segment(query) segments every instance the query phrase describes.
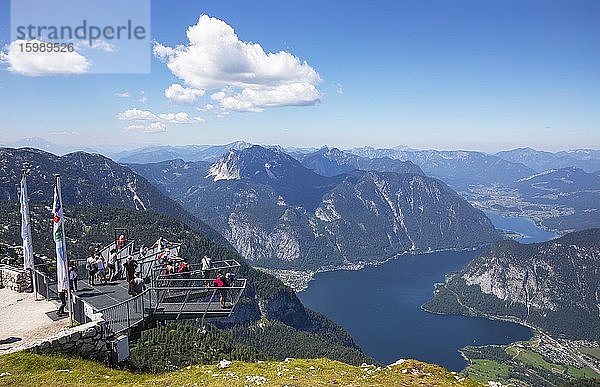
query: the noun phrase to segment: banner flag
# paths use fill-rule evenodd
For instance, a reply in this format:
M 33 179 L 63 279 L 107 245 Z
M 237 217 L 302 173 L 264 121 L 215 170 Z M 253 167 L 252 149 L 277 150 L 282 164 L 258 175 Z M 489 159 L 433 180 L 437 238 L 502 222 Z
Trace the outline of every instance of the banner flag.
M 23 255 L 24 269 L 34 269 L 34 261 L 32 243 L 30 219 L 26 178 L 24 173 L 21 182 L 20 199 L 22 224 L 21 233 L 23 244 Z
M 57 261 L 57 286 L 59 291 L 64 290 L 69 290 L 69 281 L 67 267 L 66 255 L 63 231 L 63 216 L 62 199 L 59 194 L 58 183 L 58 180 L 54 190 L 53 219 L 53 237 L 55 242 Z

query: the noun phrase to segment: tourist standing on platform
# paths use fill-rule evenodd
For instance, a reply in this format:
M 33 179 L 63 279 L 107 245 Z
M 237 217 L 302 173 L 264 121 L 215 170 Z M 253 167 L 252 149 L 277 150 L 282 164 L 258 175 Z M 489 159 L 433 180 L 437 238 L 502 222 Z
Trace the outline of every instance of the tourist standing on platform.
M 137 266 L 137 261 L 133 259 L 133 256 L 129 256 L 124 264 L 126 275 L 126 282 L 130 283 L 134 278 Z
M 124 248 L 128 241 L 127 240 L 123 234 L 122 233 L 116 241 L 116 249 L 117 251 L 121 251 Z
M 187 258 L 183 258 L 178 267 L 177 271 L 181 276 L 183 278 L 189 278 L 190 276 L 190 266 Z
M 218 272 L 218 276 L 213 282 L 213 286 L 217 287 L 217 292 L 219 293 L 221 308 L 226 308 L 226 300 L 228 289 L 227 289 L 230 285 L 228 281 L 228 277 L 221 268 Z
M 116 249 L 111 249 L 107 264 L 108 270 L 109 281 L 113 281 L 113 280 L 116 275 L 116 266 L 118 254 Z
M 168 248 L 170 246 L 170 242 L 162 236 L 158 238 L 158 240 L 153 244 L 153 248 L 154 246 L 158 246 L 160 250 L 164 250 Z
M 140 259 L 142 259 L 147 255 L 148 251 L 148 247 L 144 244 L 143 243 L 140 247 L 139 252 Z
M 86 264 L 86 268 L 88 275 L 88 284 L 92 286 L 94 285 L 94 279 L 96 275 L 97 271 L 96 258 L 95 260 L 94 256 L 91 256 L 87 258 Z
M 77 267 L 75 262 L 72 262 L 69 267 L 69 283 L 71 291 L 78 291 L 78 278 Z
M 140 278 L 140 273 L 136 271 L 134 279 L 132 279 L 129 285 L 130 290 L 130 294 L 135 297 L 143 293 L 146 288 L 146 286 L 142 278 Z M 139 313 L 140 305 L 142 303 L 142 297 L 138 297 L 134 302 L 134 311 Z
M 204 255 L 201 261 L 201 271 L 202 269 L 204 279 L 209 279 L 210 277 L 211 263 L 211 258 L 210 258 L 206 255 Z
M 106 285 L 107 283 L 105 265 L 104 261 L 101 255 L 98 255 L 96 260 L 97 270 L 98 282 L 102 282 Z
M 157 260 L 160 265 L 165 265 L 171 258 L 171 252 L 169 248 L 166 248 L 165 250 L 157 255 Z
M 62 289 L 59 294 L 59 299 L 60 297 L 61 304 L 58 309 L 57 314 L 57 315 L 62 316 L 68 314 L 65 312 L 65 308 L 67 305 L 67 291 L 66 289 Z
M 166 275 L 173 274 L 174 272 L 174 268 L 172 262 L 173 261 L 169 261 L 171 260 L 167 261 L 164 271 L 165 276 Z
M 132 296 L 136 296 L 142 293 L 146 288 L 146 286 L 142 278 L 140 278 L 140 273 L 136 272 L 134 277 L 131 281 L 130 285 L 131 291 Z

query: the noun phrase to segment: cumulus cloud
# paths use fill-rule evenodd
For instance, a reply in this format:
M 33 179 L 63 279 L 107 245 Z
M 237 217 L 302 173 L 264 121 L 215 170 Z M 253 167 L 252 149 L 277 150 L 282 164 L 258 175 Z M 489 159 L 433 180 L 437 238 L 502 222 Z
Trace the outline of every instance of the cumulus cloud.
M 189 88 L 184 88 L 181 84 L 175 83 L 170 86 L 166 89 L 164 93 L 167 98 L 172 102 L 178 104 L 192 104 L 196 101 L 198 97 L 204 95 L 205 91 L 201 89 Z
M 315 86 L 307 83 L 294 83 L 292 84 L 284 84 L 272 87 L 266 87 L 261 89 L 245 88 L 239 93 L 234 92 L 230 93 L 221 91 L 211 95 L 212 99 L 219 102 L 222 108 L 228 111 L 238 111 L 259 112 L 269 107 L 288 106 L 295 106 L 312 105 L 319 97 L 319 93 Z
M 8 65 L 8 70 L 17 74 L 34 77 L 53 75 L 69 75 L 82 74 L 88 72 L 91 66 L 91 61 L 75 51 L 71 52 L 25 52 L 21 50 L 21 44 L 30 43 L 43 43 L 38 40 L 15 40 L 8 45 L 7 52 L 0 53 L 0 61 Z
M 166 132 L 166 123 L 177 124 L 187 124 L 202 123 L 205 121 L 200 117 L 190 117 L 188 113 L 184 112 L 172 113 L 161 113 L 157 114 L 150 111 L 133 108 L 117 114 L 117 119 L 124 121 L 131 121 L 136 123 L 125 127 L 126 130 L 131 130 L 142 131 L 146 133 L 153 133 Z
M 130 125 L 124 128 L 127 130 L 132 131 L 138 131 L 146 133 L 157 133 L 166 132 L 166 126 L 164 123 L 158 122 L 154 122 L 147 125 L 140 124 Z
M 131 94 L 129 92 L 125 91 L 126 92 L 118 92 L 114 94 L 115 97 L 122 98 L 127 98 L 131 97 Z
M 258 112 L 270 107 L 286 106 L 311 105 L 319 102 L 321 95 L 316 86 L 322 81 L 319 74 L 306 62 L 285 51 L 274 53 L 266 53 L 259 44 L 241 41 L 235 33 L 234 29 L 222 20 L 202 15 L 197 24 L 189 27 L 187 31 L 188 44 L 172 48 L 156 43 L 153 49 L 154 55 L 164 61 L 173 74 L 182 80 L 188 88 L 204 91 L 210 89 L 214 91 L 211 95 L 212 99 L 219 102 L 221 111 L 249 111 Z M 186 100 L 193 99 L 189 95 Z M 173 84 L 165 92 L 172 88 Z

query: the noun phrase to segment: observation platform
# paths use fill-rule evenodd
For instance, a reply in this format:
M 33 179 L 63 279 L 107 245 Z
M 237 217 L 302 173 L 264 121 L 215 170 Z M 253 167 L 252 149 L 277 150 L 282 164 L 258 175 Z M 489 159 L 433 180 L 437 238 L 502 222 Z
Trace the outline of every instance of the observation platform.
M 102 284 L 96 279 L 94 285 L 88 284 L 86 265 L 86 259 L 75 260 L 78 268 L 78 290 L 71 293 L 72 297 L 74 319 L 81 324 L 90 321 L 93 313 L 102 313 L 109 333 L 115 335 L 122 333 L 143 322 L 151 319 L 160 321 L 169 320 L 219 318 L 231 316 L 246 287 L 246 279 L 237 278 L 241 265 L 235 260 L 212 261 L 210 270 L 206 273 L 193 266 L 200 264 L 191 263 L 191 270 L 183 273 L 166 273 L 166 263 L 171 262 L 175 268 L 183 259 L 178 255 L 182 244 L 170 243 L 168 257 L 160 246 L 151 247 L 146 254 L 141 255 L 139 251 L 134 249 L 134 240 L 124 245 L 118 252 L 116 268 L 117 274 L 113 280 Z M 125 279 L 124 263 L 130 257 L 138 263 L 136 269 L 144 280 L 146 288 L 142 293 L 134 297 L 130 295 L 129 286 Z M 58 298 L 56 281 L 36 269 L 35 274 L 38 286 L 38 293 L 50 300 Z M 230 286 L 217 288 L 213 286 L 213 281 L 217 276 L 220 269 L 232 276 Z M 100 253 L 107 263 L 110 251 L 116 247 L 116 242 L 101 249 Z M 221 296 L 225 297 L 225 306 L 221 305 Z

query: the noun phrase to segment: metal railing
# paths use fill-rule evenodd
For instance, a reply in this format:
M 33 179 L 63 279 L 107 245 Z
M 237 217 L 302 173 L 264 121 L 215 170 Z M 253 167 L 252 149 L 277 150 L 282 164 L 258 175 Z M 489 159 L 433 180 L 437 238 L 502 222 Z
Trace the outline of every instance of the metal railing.
M 152 302 L 152 289 L 147 289 L 140 294 L 117 304 L 98 311 L 100 313 L 102 313 L 106 329 L 109 334 L 115 335 L 128 330 L 142 322 L 153 313 L 154 309 Z
M 236 279 L 231 286 L 217 288 L 212 285 L 212 280 L 194 279 L 170 279 L 161 286 L 151 288 L 155 292 L 156 302 L 156 308 L 155 312 L 159 312 L 163 314 L 169 314 L 177 319 L 186 314 L 204 318 L 212 314 L 217 314 L 220 316 L 227 316 L 232 313 L 243 293 L 246 287 L 246 279 Z M 221 306 L 220 300 L 221 296 L 224 298 L 224 307 Z
M 48 300 L 54 299 L 58 299 L 57 281 L 49 276 L 35 269 L 32 272 L 35 277 L 37 293 Z
M 141 294 L 112 306 L 100 310 L 106 323 L 107 332 L 113 336 L 128 330 L 144 321 L 147 317 L 154 316 L 160 318 L 178 319 L 183 317 L 190 316 L 203 319 L 212 315 L 218 315 L 223 318 L 232 314 L 246 287 L 246 279 L 237 279 L 233 282 L 232 286 L 217 288 L 212 285 L 212 280 L 172 278 L 174 279 L 164 279 L 162 286 L 148 288 Z M 224 298 L 225 308 L 221 307 L 220 300 L 221 294 Z
M 223 270 L 224 272 L 233 274 L 236 277 L 242 267 L 237 261 L 233 259 L 228 260 L 224 260 L 212 262 L 209 270 L 205 271 L 200 269 L 195 269 L 190 271 L 184 272 L 165 273 L 166 265 L 154 264 L 151 270 L 151 279 L 154 281 L 171 278 L 186 278 L 209 279 L 214 279 L 217 277 L 219 270 Z M 179 260 L 175 260 L 176 263 Z

